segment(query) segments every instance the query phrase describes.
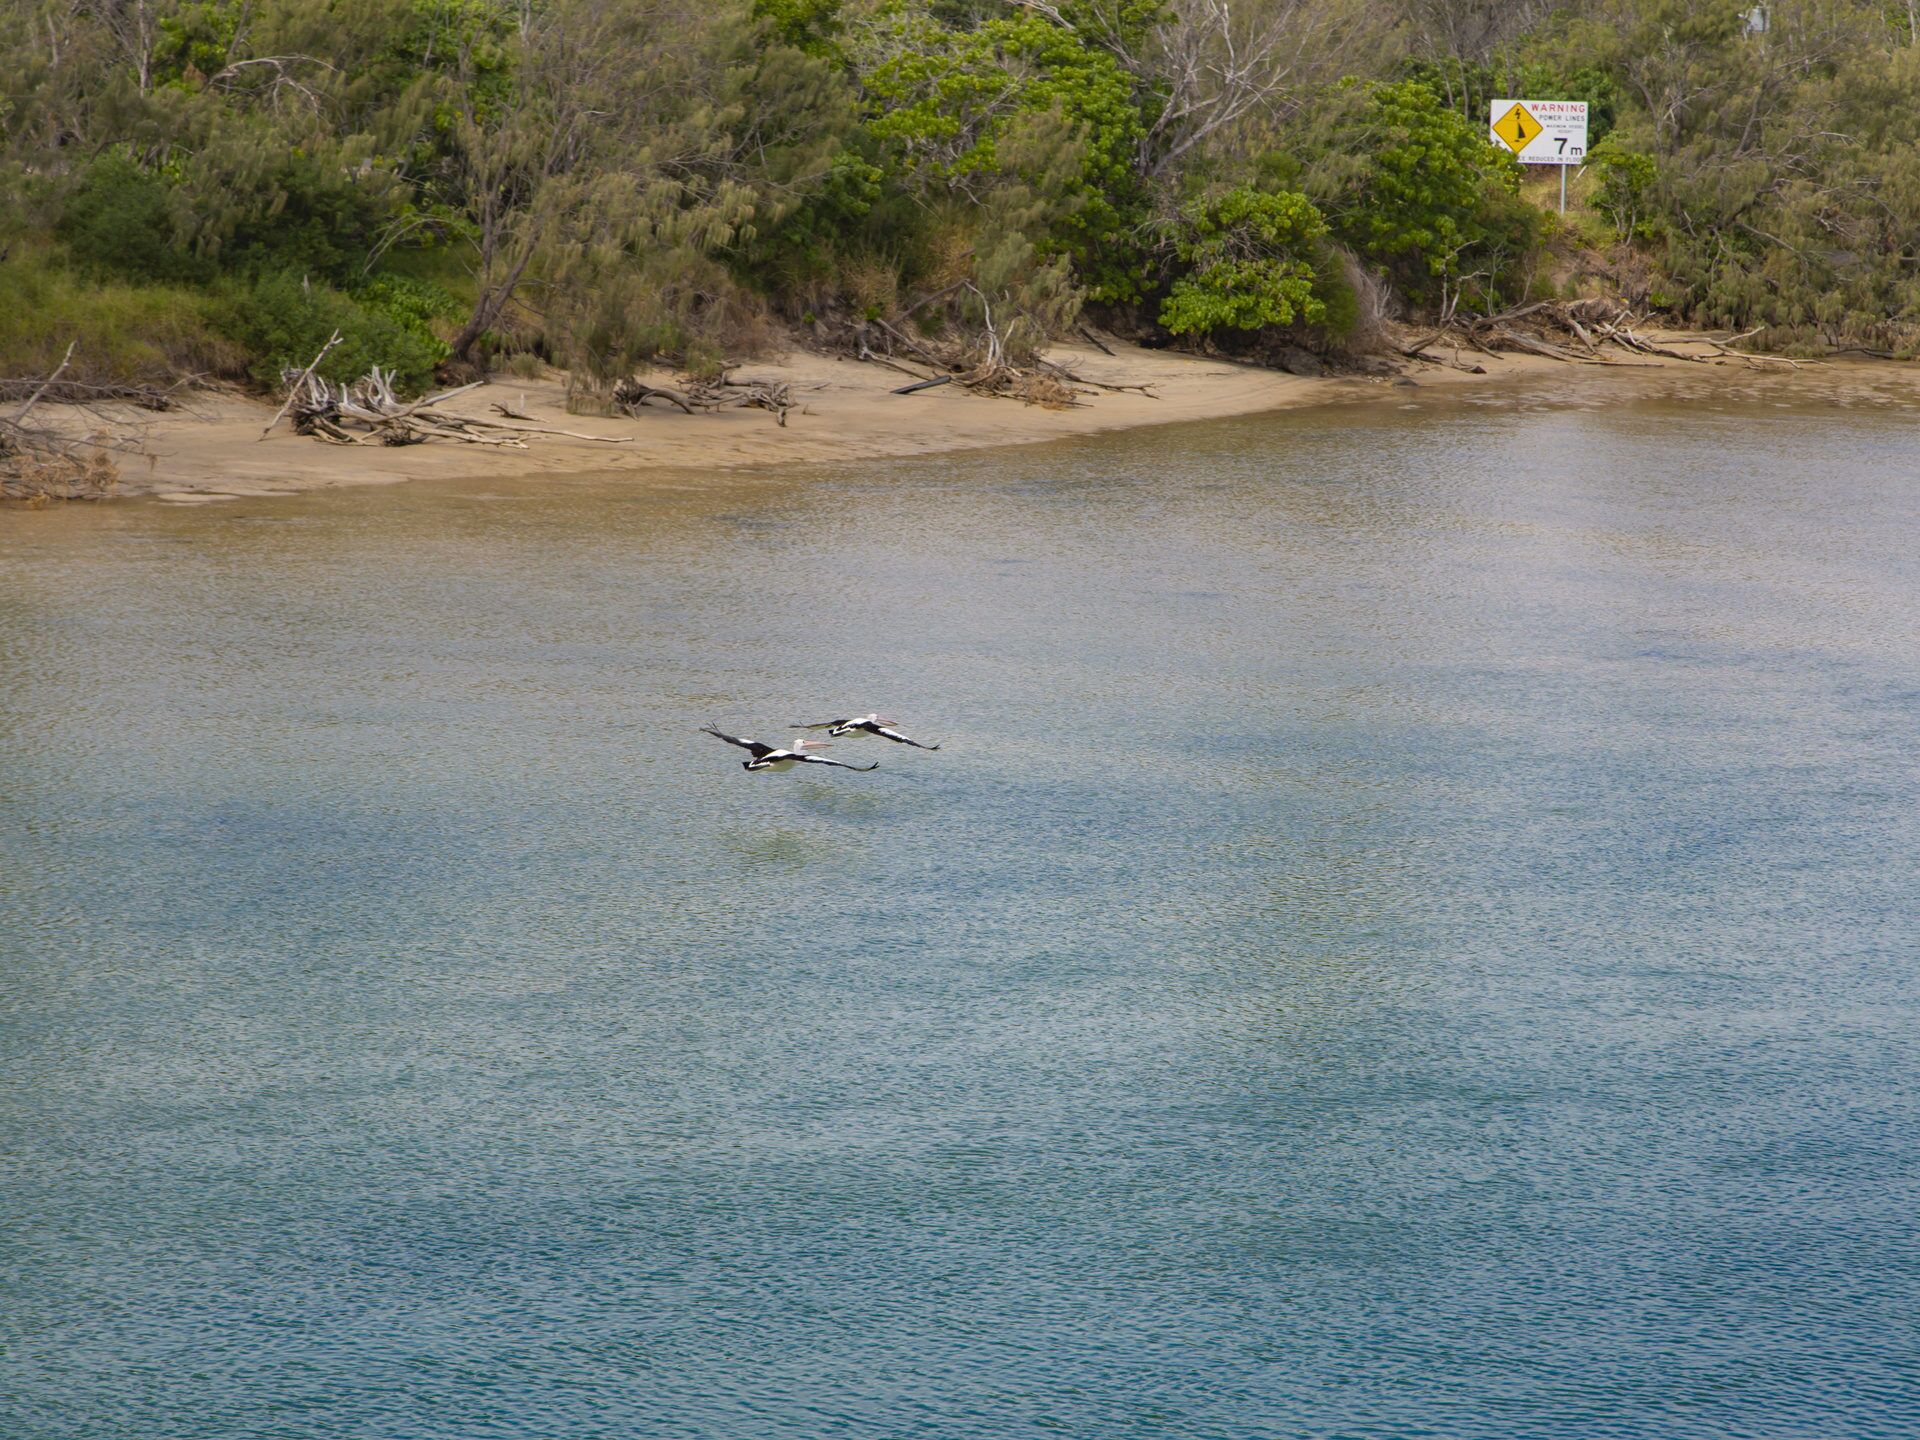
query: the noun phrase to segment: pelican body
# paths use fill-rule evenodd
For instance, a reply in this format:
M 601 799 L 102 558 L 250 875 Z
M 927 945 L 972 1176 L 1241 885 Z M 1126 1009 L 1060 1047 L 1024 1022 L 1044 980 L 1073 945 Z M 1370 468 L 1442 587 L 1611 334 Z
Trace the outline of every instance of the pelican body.
M 894 728 L 899 722 L 881 717 L 877 713 L 831 721 L 797 725 L 795 729 L 810 730 L 826 730 L 829 736 L 836 738 L 852 733 L 863 733 L 917 748 L 931 751 L 940 749 L 939 744 L 928 744 L 911 739 Z
M 750 773 L 763 771 L 784 772 L 801 763 L 825 765 L 859 771 L 868 771 L 878 768 L 877 763 L 861 766 L 818 755 L 807 753 L 809 749 L 823 747 L 828 742 L 799 738 L 789 747 L 774 746 L 729 735 L 712 725 L 700 727 L 702 732 L 749 752 L 751 758 L 742 763 L 742 768 Z

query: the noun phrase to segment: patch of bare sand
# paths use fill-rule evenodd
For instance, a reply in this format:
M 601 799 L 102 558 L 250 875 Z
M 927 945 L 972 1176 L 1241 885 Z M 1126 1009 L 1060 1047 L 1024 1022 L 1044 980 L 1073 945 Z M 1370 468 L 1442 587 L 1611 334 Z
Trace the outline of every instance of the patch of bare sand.
M 1676 372 L 1716 386 L 1737 381 L 1862 398 L 1894 394 L 1920 404 L 1920 366 L 1869 362 L 1791 368 L 1732 359 L 1707 366 L 1645 359 L 1603 367 L 1573 366 L 1535 356 L 1458 354 L 1461 365 L 1483 365 L 1485 374 L 1421 363 L 1399 378 L 1309 379 L 1217 360 L 1117 344 L 1111 357 L 1088 345 L 1067 345 L 1053 355 L 1093 381 L 1151 387 L 1153 394 L 1102 391 L 1073 409 L 1054 410 L 971 394 L 952 384 L 905 397 L 891 393 L 908 378 L 879 366 L 796 351 L 776 361 L 745 366 L 740 375 L 786 379 L 802 404 L 784 429 L 765 411 L 739 409 L 689 416 L 668 407 L 648 407 L 637 419 L 567 416 L 562 376 L 527 382 L 505 376 L 447 402 L 447 411 L 488 416 L 495 401 L 510 402 L 538 421 L 623 443 L 534 436 L 524 451 L 438 442 L 406 447 L 328 445 L 296 434 L 283 421 L 265 441 L 259 438 L 273 407 L 237 396 L 203 396 L 187 410 L 158 415 L 129 414 L 141 426 L 147 457 L 123 459 L 121 494 L 148 494 L 177 503 L 416 479 L 721 468 L 901 456 L 1038 441 L 1155 424 L 1234 416 L 1341 401 L 1405 395 L 1408 381 L 1422 388 L 1500 387 L 1546 377 L 1577 384 L 1607 368 L 1609 384 L 1640 378 L 1648 388 L 1668 389 Z

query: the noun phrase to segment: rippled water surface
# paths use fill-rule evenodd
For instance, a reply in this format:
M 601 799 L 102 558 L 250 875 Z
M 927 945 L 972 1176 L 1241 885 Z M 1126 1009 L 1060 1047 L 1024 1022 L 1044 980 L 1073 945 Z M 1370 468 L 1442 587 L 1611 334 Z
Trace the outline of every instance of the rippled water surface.
M 182 510 L 144 502 L 0 518 L 0 1434 L 13 1440 L 927 1437 L 1913 1436 L 1920 1423 L 1920 422 L 1899 412 L 1772 400 L 1442 403 L 1413 400 L 964 456 L 766 475 L 411 486 Z M 781 739 L 786 723 L 878 707 L 946 747 L 932 755 L 851 739 L 829 752 L 883 768 L 752 777 L 698 723 Z

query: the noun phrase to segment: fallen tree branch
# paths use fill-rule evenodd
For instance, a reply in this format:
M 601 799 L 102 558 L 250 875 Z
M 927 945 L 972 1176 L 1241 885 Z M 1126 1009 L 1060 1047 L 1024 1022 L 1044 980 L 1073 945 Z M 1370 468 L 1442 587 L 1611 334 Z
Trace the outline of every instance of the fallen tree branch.
M 449 399 L 477 388 L 486 383 L 482 380 L 468 383 L 442 392 L 413 403 L 408 409 L 409 413 L 436 406 Z
M 51 394 L 70 364 L 78 342 L 70 343 L 59 365 L 45 379 L 18 381 L 20 388 L 32 387 L 27 399 L 11 417 L 0 417 L 0 500 L 19 501 L 35 507 L 56 500 L 106 499 L 119 481 L 114 453 L 138 453 L 140 445 L 122 432 L 118 422 L 96 412 L 91 401 L 77 399 L 66 402 L 95 423 L 76 435 L 71 427 L 26 423 L 41 400 Z
M 598 443 L 618 444 L 634 442 L 638 437 L 632 436 L 600 436 L 532 423 L 523 424 L 472 417 L 462 421 L 463 426 L 494 429 L 517 433 L 550 435 Z
M 67 368 L 77 344 L 77 338 L 69 344 L 61 362 L 46 380 L 42 382 L 12 419 L 12 423 L 15 428 L 21 427 L 29 414 L 41 398 Z
M 1462 362 L 1424 353 L 1421 349 L 1402 349 L 1398 352 L 1407 358 L 1445 368 L 1450 368 L 1469 374 L 1486 374 L 1485 366 L 1476 364 L 1470 365 Z
M 0 379 L 0 402 L 25 400 L 39 392 L 38 398 L 44 402 L 88 406 L 122 403 L 158 413 L 175 408 L 177 394 L 198 384 L 205 377 L 195 374 L 181 377 L 165 387 L 117 383 L 95 383 L 70 379 Z
M 1159 399 L 1149 383 L 1111 383 L 1088 378 L 1057 363 L 1042 359 L 1036 362 L 1036 367 L 1043 372 L 1070 384 L 1111 392 L 1136 391 L 1150 398 Z
M 1730 346 L 1760 333 L 1764 326 L 1726 337 L 1690 336 L 1675 342 L 1710 346 L 1711 354 L 1689 353 L 1636 332 L 1635 324 L 1646 323 L 1623 302 L 1589 298 L 1575 301 L 1535 301 L 1488 316 L 1450 316 L 1438 329 L 1394 347 L 1403 357 L 1429 363 L 1448 364 L 1425 352 L 1444 338 L 1491 356 L 1504 351 L 1519 351 L 1570 364 L 1621 366 L 1636 362 L 1609 357 L 1618 352 L 1660 360 L 1707 364 L 1733 358 L 1756 368 L 1768 364 L 1800 364 L 1786 357 L 1756 355 L 1732 350 Z M 1481 367 L 1460 365 L 1457 360 L 1451 364 L 1470 373 Z
M 1505 341 L 1514 347 L 1568 363 L 1583 364 L 1605 364 L 1606 362 L 1582 357 L 1564 349 L 1520 332 L 1501 326 L 1492 330 L 1493 338 Z
M 1076 328 L 1078 333 L 1103 353 L 1111 358 L 1116 353 L 1095 334 L 1093 330 L 1083 322 L 1076 322 Z

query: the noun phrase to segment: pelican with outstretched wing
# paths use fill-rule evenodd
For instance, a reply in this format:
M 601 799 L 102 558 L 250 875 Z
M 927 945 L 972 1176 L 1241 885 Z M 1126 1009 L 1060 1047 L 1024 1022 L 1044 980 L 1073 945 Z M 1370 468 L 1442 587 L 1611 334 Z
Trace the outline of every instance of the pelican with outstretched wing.
M 774 746 L 729 735 L 711 725 L 700 727 L 702 732 L 749 752 L 752 758 L 742 763 L 742 768 L 750 772 L 768 771 L 783 772 L 801 763 L 825 765 L 859 771 L 869 771 L 878 767 L 877 763 L 862 766 L 822 756 L 806 753 L 809 748 L 823 746 L 826 742 L 816 740 L 798 739 L 789 747 Z
M 797 729 L 825 729 L 832 738 L 856 732 L 869 734 L 895 742 L 930 751 L 940 749 L 939 744 L 928 744 L 911 739 L 894 728 L 899 722 L 879 716 L 877 713 L 831 721 L 796 725 Z

